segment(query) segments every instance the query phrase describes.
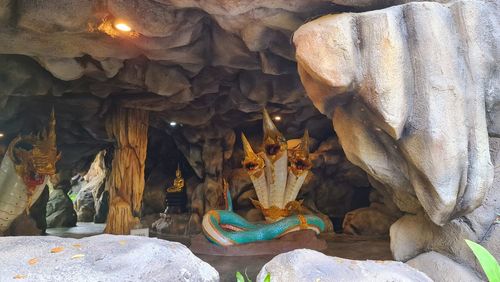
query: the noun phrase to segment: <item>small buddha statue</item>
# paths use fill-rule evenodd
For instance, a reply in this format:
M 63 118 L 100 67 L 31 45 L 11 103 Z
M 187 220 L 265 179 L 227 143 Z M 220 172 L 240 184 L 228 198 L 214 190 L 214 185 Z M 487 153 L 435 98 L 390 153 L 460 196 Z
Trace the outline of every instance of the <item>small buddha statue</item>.
M 182 175 L 178 164 L 178 167 L 176 171 L 176 177 L 173 183 L 173 186 L 172 186 L 167 189 L 167 193 L 170 193 L 181 192 L 184 187 L 184 180 L 182 177 Z
M 184 188 L 185 184 L 184 178 L 183 180 L 182 175 L 179 165 L 176 171 L 176 177 L 173 182 L 173 185 L 166 190 L 167 194 L 166 195 L 166 208 L 164 214 L 168 214 L 182 213 L 187 212 L 186 204 L 187 206 L 187 195 Z

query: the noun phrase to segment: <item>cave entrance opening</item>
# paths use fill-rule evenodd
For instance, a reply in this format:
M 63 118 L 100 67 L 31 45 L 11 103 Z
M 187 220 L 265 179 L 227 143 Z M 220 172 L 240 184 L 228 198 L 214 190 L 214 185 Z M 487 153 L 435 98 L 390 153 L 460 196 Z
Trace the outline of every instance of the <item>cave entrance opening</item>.
M 109 150 L 102 150 L 94 156 L 88 156 L 87 170 L 83 169 L 67 179 L 61 181 L 55 186 L 49 187 L 49 198 L 46 208 L 47 233 L 50 235 L 55 235 L 67 237 L 81 237 L 103 233 L 104 225 L 108 211 L 108 206 L 109 194 L 105 186 L 107 178 L 109 174 L 109 157 L 113 152 Z
M 192 216 L 194 208 L 192 204 L 193 193 L 201 182 L 200 178 L 183 151 L 183 141 L 175 138 L 177 131 L 183 126 L 180 124 L 171 125 L 166 130 L 162 128 L 150 127 L 148 133 L 148 145 L 145 169 L 145 187 L 140 218 L 142 227 L 151 229 L 149 235 L 171 240 L 184 242 L 193 231 Z

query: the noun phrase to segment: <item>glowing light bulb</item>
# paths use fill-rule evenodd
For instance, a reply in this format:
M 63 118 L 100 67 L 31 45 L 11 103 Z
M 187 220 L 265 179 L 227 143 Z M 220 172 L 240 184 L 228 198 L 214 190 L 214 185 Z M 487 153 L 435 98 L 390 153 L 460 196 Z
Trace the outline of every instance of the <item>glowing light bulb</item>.
M 4 137 L 4 133 L 1 133 L 0 131 L 0 138 Z
M 125 32 L 129 32 L 133 29 L 130 26 L 125 23 L 121 22 L 118 22 L 114 24 L 114 27 L 119 30 Z
M 274 116 L 274 120 L 277 121 L 281 121 L 282 120 L 281 116 Z
M 171 120 L 170 125 L 172 127 L 174 127 L 178 124 L 176 122 L 172 121 Z

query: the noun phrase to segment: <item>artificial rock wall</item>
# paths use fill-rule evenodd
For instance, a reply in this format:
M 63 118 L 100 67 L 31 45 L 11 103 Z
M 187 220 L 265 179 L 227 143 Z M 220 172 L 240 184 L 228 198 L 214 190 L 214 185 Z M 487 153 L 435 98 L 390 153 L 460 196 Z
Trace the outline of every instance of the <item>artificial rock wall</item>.
M 411 3 L 370 12 L 327 15 L 301 26 L 294 34 L 299 73 L 308 95 L 319 110 L 332 118 L 335 131 L 349 160 L 366 171 L 382 193 L 391 195 L 392 201 L 404 215 L 391 228 L 391 248 L 396 259 L 405 261 L 425 252 L 433 250 L 478 269 L 463 240 L 467 238 L 487 245 L 489 241 L 498 242 L 500 235 L 492 236 L 491 232 L 496 216 L 500 210 L 498 181 L 493 182 L 494 174 L 493 164 L 495 152 L 490 153 L 490 143 L 498 142 L 499 112 L 500 77 L 498 71 L 500 61 L 499 10 L 498 3 L 491 1 L 452 1 L 448 4 L 430 3 Z

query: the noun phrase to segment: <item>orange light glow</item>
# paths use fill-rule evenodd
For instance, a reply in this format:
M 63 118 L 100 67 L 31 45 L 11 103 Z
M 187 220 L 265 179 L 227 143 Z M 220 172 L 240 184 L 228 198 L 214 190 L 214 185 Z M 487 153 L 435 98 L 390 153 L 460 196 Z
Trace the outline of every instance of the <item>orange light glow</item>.
M 282 120 L 281 116 L 275 116 L 274 119 L 276 121 L 281 121 Z

